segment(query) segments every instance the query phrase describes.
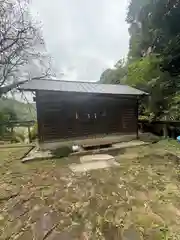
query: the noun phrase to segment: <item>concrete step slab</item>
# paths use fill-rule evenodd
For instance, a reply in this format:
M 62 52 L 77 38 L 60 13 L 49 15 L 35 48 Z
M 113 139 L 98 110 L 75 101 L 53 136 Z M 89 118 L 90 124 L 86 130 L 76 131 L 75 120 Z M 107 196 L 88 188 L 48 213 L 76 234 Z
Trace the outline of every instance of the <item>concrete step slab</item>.
M 140 146 L 149 145 L 149 144 L 150 143 L 137 140 L 133 140 L 135 141 L 126 142 L 118 143 L 112 145 L 113 148 L 117 148 L 121 149 L 122 148 L 134 147 L 138 146 L 136 147 Z
M 70 154 L 70 156 L 81 156 L 97 154 L 109 154 L 114 155 L 114 156 L 119 154 L 119 152 L 124 152 L 126 149 L 131 148 L 137 147 L 144 146 L 151 144 L 152 143 L 140 141 L 138 140 L 134 140 L 134 141 L 118 143 L 111 145 L 113 146 L 109 148 L 105 148 L 99 149 L 89 150 L 77 152 Z
M 88 155 L 80 157 L 80 162 L 83 163 L 98 161 L 105 161 L 114 160 L 114 157 L 108 154 L 95 154 L 91 155 Z
M 79 164 L 72 164 L 70 165 L 70 169 L 74 172 L 85 172 L 93 170 L 103 169 L 113 167 L 118 167 L 121 165 L 116 162 L 117 161 L 112 160 L 110 161 L 97 161 L 93 162 L 95 161 Z

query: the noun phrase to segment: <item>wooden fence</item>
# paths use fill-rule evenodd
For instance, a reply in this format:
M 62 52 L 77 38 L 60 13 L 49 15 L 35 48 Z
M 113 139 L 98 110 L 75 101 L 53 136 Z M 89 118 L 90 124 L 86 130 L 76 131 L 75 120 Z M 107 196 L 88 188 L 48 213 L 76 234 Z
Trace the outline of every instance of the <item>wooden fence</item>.
M 157 120 L 156 121 L 140 120 L 138 121 L 139 125 L 139 129 L 144 132 L 150 132 L 160 136 L 164 136 L 166 138 L 168 137 L 175 138 L 180 135 L 180 121 Z

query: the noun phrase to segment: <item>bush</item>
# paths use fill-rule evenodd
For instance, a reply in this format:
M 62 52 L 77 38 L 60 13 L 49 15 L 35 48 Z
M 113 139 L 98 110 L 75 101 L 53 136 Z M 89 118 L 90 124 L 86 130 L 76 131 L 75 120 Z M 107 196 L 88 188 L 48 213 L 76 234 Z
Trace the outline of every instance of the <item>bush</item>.
M 6 123 L 13 120 L 17 120 L 17 116 L 15 112 L 12 110 L 8 108 L 5 108 L 1 110 L 0 113 L 0 123 Z M 0 125 L 0 138 L 3 139 L 4 135 L 8 134 L 9 136 L 9 131 L 7 127 L 8 126 L 2 125 Z
M 6 127 L 4 125 L 0 125 L 0 137 L 1 137 L 5 134 L 6 130 Z M 0 112 L 0 123 L 2 123 L 6 121 L 7 120 L 6 117 L 3 112 Z
M 64 146 L 60 147 L 56 149 L 51 151 L 54 156 L 58 158 L 68 157 L 72 152 L 72 148 L 68 146 Z

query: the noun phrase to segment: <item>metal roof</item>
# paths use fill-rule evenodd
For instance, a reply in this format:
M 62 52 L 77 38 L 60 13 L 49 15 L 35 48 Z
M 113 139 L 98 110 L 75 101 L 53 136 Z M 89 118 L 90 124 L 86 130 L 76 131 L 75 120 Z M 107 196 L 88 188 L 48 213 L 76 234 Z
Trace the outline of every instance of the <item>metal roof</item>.
M 126 95 L 146 95 L 146 93 L 137 89 L 131 87 L 126 85 L 120 85 L 122 84 L 117 85 L 107 84 L 102 84 L 91 82 L 84 82 L 57 80 L 47 80 L 42 79 L 38 80 L 32 80 L 24 84 L 20 87 L 20 89 L 28 91 L 45 90 L 52 91 L 69 92 L 90 93 L 105 94 Z

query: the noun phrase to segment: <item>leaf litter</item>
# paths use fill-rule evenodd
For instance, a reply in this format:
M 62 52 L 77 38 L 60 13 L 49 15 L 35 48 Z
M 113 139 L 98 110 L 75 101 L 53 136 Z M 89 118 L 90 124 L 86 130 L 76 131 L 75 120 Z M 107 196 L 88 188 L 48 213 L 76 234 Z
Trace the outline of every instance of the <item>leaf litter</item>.
M 1 152 L 0 171 L 0 239 L 25 239 L 29 240 L 33 239 L 40 240 L 47 239 L 51 240 L 60 239 L 120 239 L 125 240 L 138 239 L 180 239 L 180 206 L 179 167 L 176 159 L 174 159 L 172 154 L 163 153 L 163 145 L 157 144 L 152 146 L 141 147 L 130 149 L 122 155 L 117 155 L 115 160 L 121 164 L 118 168 L 95 170 L 89 172 L 75 174 L 69 169 L 68 164 L 61 164 L 61 159 L 43 161 L 23 164 L 19 160 L 27 149 L 5 149 Z

